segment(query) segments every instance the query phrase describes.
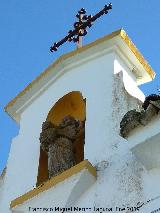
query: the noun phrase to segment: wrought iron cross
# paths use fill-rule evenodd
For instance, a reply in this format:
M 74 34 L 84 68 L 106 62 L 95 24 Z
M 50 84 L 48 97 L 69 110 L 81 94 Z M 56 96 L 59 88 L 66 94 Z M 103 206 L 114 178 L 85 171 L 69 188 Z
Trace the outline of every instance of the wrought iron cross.
M 76 16 L 78 19 L 78 21 L 74 23 L 74 29 L 69 31 L 68 34 L 68 35 L 58 42 L 55 42 L 53 46 L 50 47 L 50 51 L 53 52 L 53 51 L 57 51 L 58 47 L 65 43 L 65 42 L 70 41 L 68 42 L 74 41 L 72 42 L 77 42 L 77 48 L 83 47 L 82 46 L 82 37 L 86 35 L 87 33 L 87 28 L 90 28 L 93 24 L 94 20 L 95 21 L 101 16 L 108 13 L 109 10 L 112 9 L 112 5 L 111 3 L 107 5 L 105 5 L 103 9 L 93 16 L 91 15 L 87 16 L 86 14 L 86 10 L 84 8 L 80 9 L 80 10 Z

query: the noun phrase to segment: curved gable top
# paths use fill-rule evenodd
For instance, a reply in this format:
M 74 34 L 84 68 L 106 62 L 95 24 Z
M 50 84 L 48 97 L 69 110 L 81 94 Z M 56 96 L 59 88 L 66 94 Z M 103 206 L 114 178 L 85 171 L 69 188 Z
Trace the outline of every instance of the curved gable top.
M 54 81 L 65 73 L 65 69 L 70 68 L 78 64 L 92 59 L 103 51 L 109 47 L 114 47 L 119 48 L 125 57 L 133 64 L 133 72 L 136 78 L 138 84 L 142 84 L 151 81 L 155 76 L 154 72 L 148 63 L 141 54 L 128 36 L 124 30 L 120 29 L 120 30 L 114 32 L 108 35 L 78 49 L 69 53 L 65 54 L 60 57 L 43 72 L 34 80 L 21 92 L 11 101 L 6 105 L 5 110 L 15 121 L 19 123 L 20 115 L 28 104 L 30 103 L 40 94 L 47 88 L 45 87 L 51 84 L 50 79 L 55 79 Z M 135 66 L 137 70 L 134 70 Z

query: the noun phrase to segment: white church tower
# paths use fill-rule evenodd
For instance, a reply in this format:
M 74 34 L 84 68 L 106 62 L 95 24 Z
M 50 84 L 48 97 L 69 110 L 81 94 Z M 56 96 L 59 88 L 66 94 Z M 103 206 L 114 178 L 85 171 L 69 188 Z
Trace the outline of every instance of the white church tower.
M 120 123 L 125 114 L 129 111 L 134 109 L 141 110 L 141 106 L 145 99 L 143 92 L 137 86 L 150 81 L 154 78 L 155 74 L 149 65 L 127 35 L 124 30 L 119 30 L 81 48 L 62 56 L 50 66 L 36 79 L 31 83 L 16 97 L 5 107 L 6 111 L 20 126 L 19 134 L 13 139 L 6 170 L 0 178 L 0 213 L 55 212 L 132 212 L 132 210 L 147 213 L 160 208 L 160 157 L 159 153 L 160 149 L 160 115 L 157 113 L 146 126 L 139 125 L 125 137 L 120 136 Z M 39 139 L 43 122 L 47 120 L 57 125 L 66 115 L 70 115 L 79 120 L 85 122 L 85 129 L 75 145 L 75 151 L 76 165 L 72 167 L 52 178 L 48 178 L 47 156 L 41 148 Z

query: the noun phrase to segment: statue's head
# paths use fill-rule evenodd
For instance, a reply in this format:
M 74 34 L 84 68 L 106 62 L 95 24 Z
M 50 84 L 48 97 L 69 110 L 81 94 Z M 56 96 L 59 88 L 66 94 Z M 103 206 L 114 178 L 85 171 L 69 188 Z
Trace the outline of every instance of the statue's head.
M 43 122 L 42 126 L 42 130 L 45 130 L 49 128 L 54 128 L 55 127 L 53 123 L 49 121 L 44 121 L 46 122 Z
M 80 122 L 79 121 L 75 119 L 75 118 L 70 115 L 68 115 L 64 117 L 60 123 L 59 126 L 60 127 L 62 128 L 68 126 L 73 125 L 77 126 L 78 123 L 76 122 Z

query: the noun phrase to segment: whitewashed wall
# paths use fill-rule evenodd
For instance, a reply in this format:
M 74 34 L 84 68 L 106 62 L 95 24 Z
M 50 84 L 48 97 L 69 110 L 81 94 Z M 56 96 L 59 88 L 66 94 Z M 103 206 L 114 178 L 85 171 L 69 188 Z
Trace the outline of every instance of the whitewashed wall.
M 80 91 L 87 102 L 86 109 L 85 151 L 85 159 L 88 159 L 93 165 L 97 167 L 98 176 L 96 184 L 78 200 L 75 205 L 84 206 L 110 206 L 134 205 L 138 202 L 148 199 L 149 194 L 145 195 L 145 187 L 146 181 L 152 181 L 143 167 L 135 158 L 130 151 L 126 140 L 119 136 L 119 123 L 124 115 L 127 111 L 136 107 L 139 101 L 128 94 L 128 92 L 134 96 L 136 96 L 143 100 L 144 96 L 141 91 L 137 88 L 132 75 L 126 66 L 119 57 L 113 52 L 95 59 L 72 69 L 67 72 L 51 86 L 22 113 L 21 118 L 19 135 L 13 140 L 9 157 L 3 198 L 0 202 L 0 212 L 9 213 L 9 202 L 30 190 L 35 186 L 37 179 L 40 146 L 39 141 L 39 135 L 41 131 L 41 125 L 46 118 L 49 111 L 56 102 L 63 96 L 72 91 Z M 123 81 L 125 81 L 125 90 Z

